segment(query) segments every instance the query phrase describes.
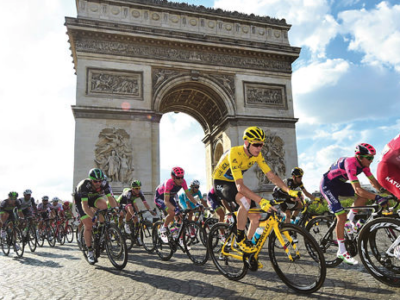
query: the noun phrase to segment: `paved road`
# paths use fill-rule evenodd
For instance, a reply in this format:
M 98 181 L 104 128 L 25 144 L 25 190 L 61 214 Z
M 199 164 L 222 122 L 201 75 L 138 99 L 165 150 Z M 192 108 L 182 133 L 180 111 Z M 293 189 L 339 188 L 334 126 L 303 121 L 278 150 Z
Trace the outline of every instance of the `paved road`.
M 156 254 L 148 254 L 141 248 L 135 248 L 130 251 L 128 266 L 122 271 L 115 270 L 105 257 L 101 257 L 99 263 L 91 267 L 83 258 L 75 243 L 51 248 L 47 245 L 31 253 L 27 248 L 23 258 L 17 260 L 12 252 L 7 258 L 0 251 L 0 299 L 145 299 L 245 299 L 347 299 L 351 300 L 378 299 L 400 299 L 400 289 L 388 287 L 378 282 L 364 270 L 363 266 L 352 267 L 344 265 L 328 270 L 327 278 L 323 287 L 317 292 L 308 296 L 299 296 L 285 286 L 275 274 L 268 261 L 264 262 L 264 270 L 254 273 L 250 272 L 239 282 L 230 281 L 218 273 L 211 261 L 207 262 L 204 266 L 194 266 L 182 252 L 177 252 L 171 260 L 167 262 L 161 261 Z

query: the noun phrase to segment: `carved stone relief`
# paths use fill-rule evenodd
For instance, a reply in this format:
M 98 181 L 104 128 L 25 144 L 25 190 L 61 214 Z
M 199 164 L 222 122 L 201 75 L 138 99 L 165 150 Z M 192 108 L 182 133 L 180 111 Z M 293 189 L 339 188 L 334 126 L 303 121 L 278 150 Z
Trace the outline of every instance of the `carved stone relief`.
M 261 152 L 265 160 L 273 172 L 280 177 L 284 178 L 286 174 L 286 166 L 284 158 L 285 154 L 284 146 L 284 142 L 281 137 L 280 137 L 275 133 L 271 133 L 270 129 L 265 131 L 266 139 L 264 145 Z M 262 170 L 257 167 L 256 172 L 257 177 L 259 181 L 259 186 L 267 185 L 268 184 L 272 184 L 265 175 Z
M 132 181 L 134 169 L 132 159 L 132 148 L 129 134 L 124 129 L 106 128 L 100 132 L 98 142 L 96 143 L 95 156 L 95 162 L 98 168 L 102 169 L 109 178 L 111 182 L 115 182 L 128 183 Z
M 291 62 L 286 60 L 279 60 L 278 58 L 258 57 L 252 57 L 247 55 L 233 54 L 227 54 L 211 52 L 201 49 L 190 50 L 177 48 L 156 46 L 149 44 L 130 43 L 104 40 L 99 40 L 88 38 L 82 39 L 78 38 L 76 42 L 76 51 L 127 56 L 149 58 L 154 59 L 155 57 L 162 60 L 198 63 L 249 69 L 267 70 L 285 72 L 291 72 Z
M 266 84 L 252 83 L 244 82 L 245 104 L 246 106 L 263 107 L 271 107 L 281 109 L 287 109 L 286 89 L 284 85 L 274 85 Z
M 108 95 L 117 96 L 135 98 L 142 98 L 142 74 L 134 72 L 125 72 L 110 70 L 97 69 L 93 69 L 89 68 L 87 76 L 87 94 L 92 95 Z

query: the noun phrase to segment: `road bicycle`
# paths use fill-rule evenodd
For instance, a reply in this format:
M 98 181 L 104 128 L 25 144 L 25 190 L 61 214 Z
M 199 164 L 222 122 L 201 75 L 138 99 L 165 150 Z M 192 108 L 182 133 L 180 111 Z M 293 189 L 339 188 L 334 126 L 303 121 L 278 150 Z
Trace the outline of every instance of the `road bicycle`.
M 24 219 L 20 219 L 22 231 L 23 239 L 25 246 L 27 243 L 29 247 L 31 252 L 35 252 L 35 251 L 37 247 L 37 235 L 36 231 L 37 229 L 35 220 L 37 219 L 33 216 L 29 216 Z
M 1 236 L 1 245 L 4 255 L 8 256 L 11 248 L 13 248 L 14 252 L 18 257 L 23 257 L 25 244 L 23 240 L 23 236 L 21 231 L 19 227 L 19 219 L 16 207 L 13 211 L 14 220 L 7 219 L 3 226 L 3 230 L 4 236 Z
M 273 267 L 275 271 L 282 281 L 289 287 L 299 293 L 312 293 L 320 289 L 324 282 L 326 275 L 326 269 L 325 260 L 322 252 L 315 240 L 304 228 L 291 224 L 285 224 L 280 221 L 280 217 L 273 211 L 266 214 L 264 221 L 260 222 L 260 227 L 264 227 L 261 235 L 256 244 L 257 252 L 250 254 L 242 252 L 237 245 L 237 237 L 236 216 L 234 213 L 230 223 L 218 223 L 213 226 L 209 235 L 207 243 L 210 255 L 214 264 L 220 273 L 230 280 L 240 280 L 247 274 L 248 270 L 256 271 L 264 267 L 259 259 L 264 245 L 268 238 L 268 254 Z M 261 214 L 266 212 L 260 209 L 250 209 L 248 214 Z
M 104 210 L 97 210 L 95 214 L 95 223 L 93 226 L 92 245 L 96 263 L 104 249 L 106 251 L 108 258 L 113 266 L 117 269 L 121 270 L 124 269 L 128 261 L 128 250 L 124 239 L 121 232 L 118 228 L 117 225 L 111 222 L 115 213 L 115 208 L 109 208 Z M 80 242 L 83 254 L 86 260 L 87 260 L 88 249 L 85 242 L 83 233 L 84 229 L 84 225 L 81 230 L 80 238 Z M 101 214 L 104 219 L 104 223 L 100 223 L 99 218 Z
M 66 235 L 64 229 L 64 225 L 63 227 L 64 220 L 62 219 L 57 215 L 56 214 L 55 221 L 53 224 L 53 228 L 55 233 L 56 240 L 60 245 L 64 245 L 66 239 Z
M 212 208 L 208 207 L 198 211 L 196 217 L 198 217 L 197 223 L 198 222 L 203 227 L 208 237 L 208 235 L 211 229 L 214 224 L 218 223 L 219 219 L 213 217 L 213 213 Z
M 44 243 L 44 240 L 47 240 L 50 247 L 55 247 L 56 241 L 56 236 L 54 228 L 51 226 L 49 218 L 43 219 L 42 229 L 38 229 L 37 236 L 38 247 L 43 247 Z
M 177 230 L 171 231 L 168 227 L 166 233 L 168 242 L 164 242 L 160 230 L 164 223 L 164 220 L 159 220 L 154 224 L 152 234 L 153 242 L 155 251 L 162 260 L 166 261 L 170 260 L 174 253 L 179 249 L 186 253 L 190 260 L 197 265 L 204 265 L 208 259 L 208 254 L 206 242 L 206 233 L 199 223 L 194 221 L 188 220 L 189 213 L 198 211 L 201 208 L 196 208 L 192 209 L 187 209 L 182 212 L 182 224 L 177 226 Z
M 372 220 L 364 225 L 358 237 L 358 247 L 360 250 L 360 257 L 364 266 L 373 277 L 379 281 L 390 286 L 396 287 L 400 287 L 400 209 L 396 212 L 392 209 L 392 214 Z
M 328 268 L 332 268 L 338 266 L 343 260 L 337 257 L 338 245 L 336 234 L 336 230 L 337 218 L 333 217 L 320 216 L 313 219 L 308 223 L 306 228 L 315 239 L 324 254 L 326 262 Z M 358 254 L 359 250 L 357 245 L 359 236 L 363 227 L 359 227 L 356 232 L 350 232 L 346 230 L 344 236 L 346 249 L 352 258 Z M 363 211 L 371 211 L 365 223 L 366 224 L 376 218 L 383 216 L 384 208 L 376 204 L 372 204 L 374 205 L 351 207 L 344 208 L 347 212 L 352 208 Z

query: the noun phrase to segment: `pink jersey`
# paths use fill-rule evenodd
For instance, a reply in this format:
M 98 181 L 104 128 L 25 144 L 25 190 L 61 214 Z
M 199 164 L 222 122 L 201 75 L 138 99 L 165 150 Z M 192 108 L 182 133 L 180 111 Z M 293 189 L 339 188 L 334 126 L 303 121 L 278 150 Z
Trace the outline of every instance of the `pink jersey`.
M 361 166 L 356 157 L 350 157 L 346 158 L 342 157 L 335 163 L 331 167 L 327 174 L 327 178 L 330 180 L 339 180 L 344 182 L 348 180 L 351 182 L 358 182 L 357 174 L 358 175 L 363 172 L 369 179 L 373 175 L 368 167 L 364 168 Z
M 181 186 L 176 185 L 173 179 L 171 178 L 170 178 L 156 188 L 156 198 L 163 199 L 164 199 L 164 194 L 169 194 L 172 199 L 179 191 L 182 187 L 185 191 L 189 189 L 188 188 L 185 180 L 184 178 Z

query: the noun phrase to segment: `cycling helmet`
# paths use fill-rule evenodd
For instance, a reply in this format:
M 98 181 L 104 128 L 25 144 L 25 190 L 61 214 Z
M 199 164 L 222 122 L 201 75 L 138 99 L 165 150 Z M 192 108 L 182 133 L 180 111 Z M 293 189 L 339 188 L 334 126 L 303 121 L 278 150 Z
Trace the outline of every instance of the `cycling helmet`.
M 298 167 L 296 167 L 292 169 L 291 174 L 292 175 L 296 177 L 299 177 L 303 176 L 304 173 L 302 169 Z
M 192 180 L 192 182 L 190 184 L 191 187 L 195 186 L 198 187 L 200 186 L 200 184 L 199 180 Z
M 52 202 L 57 202 L 61 200 L 57 197 L 54 197 L 52 200 Z
M 355 155 L 375 155 L 376 153 L 376 151 L 374 147 L 369 144 L 365 143 L 360 143 L 362 144 L 358 144 L 355 149 Z
M 131 187 L 134 188 L 138 188 L 139 187 L 140 189 L 141 185 L 141 182 L 138 180 L 133 180 L 131 184 Z
M 246 140 L 250 142 L 250 143 L 263 142 L 265 141 L 265 135 L 264 131 L 260 128 L 255 126 L 251 127 L 248 127 L 244 132 L 243 136 L 243 140 Z
M 182 168 L 178 167 L 173 167 L 171 171 L 171 175 L 179 177 L 183 177 L 184 175 L 184 170 Z
M 27 189 L 22 193 L 25 195 L 31 195 L 32 193 L 33 192 L 29 189 Z
M 18 198 L 18 193 L 14 191 L 10 191 L 8 195 L 10 199 L 14 199 L 14 200 Z
M 65 206 L 69 206 L 70 204 L 70 202 L 68 201 L 66 201 L 62 204 Z
M 94 168 L 90 170 L 88 175 L 91 180 L 104 180 L 105 178 L 105 176 L 102 170 L 97 168 Z
M 48 201 L 49 199 L 49 197 L 47 196 L 43 196 L 42 199 L 44 201 Z

